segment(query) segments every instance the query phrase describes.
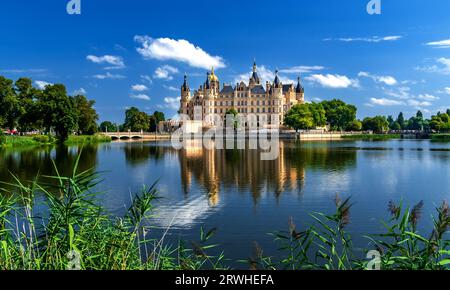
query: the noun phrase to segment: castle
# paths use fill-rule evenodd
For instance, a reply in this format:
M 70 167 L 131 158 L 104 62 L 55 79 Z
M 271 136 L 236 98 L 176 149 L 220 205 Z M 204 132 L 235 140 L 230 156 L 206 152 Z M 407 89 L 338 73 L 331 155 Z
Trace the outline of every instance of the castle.
M 264 88 L 258 75 L 256 62 L 253 63 L 253 72 L 249 80 L 248 85 L 242 81 L 235 86 L 224 84 L 221 89 L 219 79 L 215 74 L 214 69 L 207 73 L 206 82 L 191 94 L 186 74 L 181 88 L 180 113 L 188 116 L 192 121 L 194 118 L 194 108 L 201 108 L 203 116 L 210 115 L 214 115 L 224 118 L 227 113 L 230 109 L 234 109 L 238 114 L 245 116 L 252 114 L 256 115 L 258 119 L 263 115 L 266 115 L 268 124 L 275 124 L 274 121 L 279 122 L 278 126 L 283 123 L 284 115 L 293 105 L 304 103 L 304 90 L 299 78 L 296 86 L 293 84 L 283 84 L 278 75 L 278 71 L 276 71 L 273 83 L 267 81 Z M 272 118 L 274 114 L 279 118 Z M 210 125 L 215 125 L 212 120 Z

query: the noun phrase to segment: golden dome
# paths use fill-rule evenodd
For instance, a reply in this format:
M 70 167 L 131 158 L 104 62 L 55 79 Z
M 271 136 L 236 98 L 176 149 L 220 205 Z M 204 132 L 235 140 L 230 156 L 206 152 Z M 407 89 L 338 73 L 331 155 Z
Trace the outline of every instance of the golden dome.
M 217 76 L 216 76 L 214 72 L 214 68 L 213 67 L 209 76 L 210 82 L 219 82 L 219 80 Z

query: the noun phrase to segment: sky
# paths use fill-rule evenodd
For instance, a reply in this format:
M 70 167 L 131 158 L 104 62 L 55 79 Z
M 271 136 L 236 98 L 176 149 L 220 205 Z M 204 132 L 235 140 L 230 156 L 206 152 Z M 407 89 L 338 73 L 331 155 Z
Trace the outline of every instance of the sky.
M 69 15 L 66 10 L 67 0 L 6 0 L 0 4 L 0 75 L 16 80 L 20 77 L 31 77 L 36 87 L 59 83 L 65 84 L 70 95 L 83 94 L 95 100 L 101 121 L 123 122 L 126 108 L 135 106 L 147 112 L 162 111 L 169 117 L 175 116 L 179 105 L 180 88 L 186 72 L 191 89 L 196 89 L 206 80 L 206 72 L 213 66 L 221 83 L 235 83 L 249 78 L 253 59 L 257 62 L 261 79 L 272 81 L 277 68 L 283 83 L 293 82 L 301 75 L 307 101 L 316 101 L 338 98 L 357 106 L 359 118 L 381 114 L 397 116 L 401 110 L 408 117 L 420 109 L 428 116 L 450 108 L 450 0 L 381 0 L 381 15 L 368 15 L 366 8 L 369 0 L 338 0 L 216 1 L 81 0 L 81 15 Z

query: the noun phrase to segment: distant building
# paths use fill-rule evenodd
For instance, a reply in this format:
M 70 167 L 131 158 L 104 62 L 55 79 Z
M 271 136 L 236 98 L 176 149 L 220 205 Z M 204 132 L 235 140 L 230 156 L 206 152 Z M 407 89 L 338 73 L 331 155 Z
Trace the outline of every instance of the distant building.
M 271 115 L 277 115 L 280 125 L 283 121 L 284 115 L 293 105 L 305 103 L 304 89 L 300 81 L 300 76 L 296 85 L 292 84 L 283 84 L 278 75 L 278 71 L 276 71 L 273 83 L 266 82 L 265 87 L 261 82 L 258 74 L 256 62 L 253 65 L 253 72 L 249 79 L 248 85 L 242 81 L 235 86 L 224 84 L 221 88 L 218 77 L 215 74 L 214 69 L 207 73 L 206 82 L 191 94 L 186 74 L 181 89 L 180 113 L 187 115 L 193 120 L 195 107 L 201 107 L 203 116 L 208 115 L 217 115 L 224 118 L 228 110 L 233 109 L 240 114 L 245 116 L 249 114 L 255 114 L 259 119 L 261 115 L 267 115 L 268 124 L 272 124 Z M 214 125 L 213 122 L 209 125 Z

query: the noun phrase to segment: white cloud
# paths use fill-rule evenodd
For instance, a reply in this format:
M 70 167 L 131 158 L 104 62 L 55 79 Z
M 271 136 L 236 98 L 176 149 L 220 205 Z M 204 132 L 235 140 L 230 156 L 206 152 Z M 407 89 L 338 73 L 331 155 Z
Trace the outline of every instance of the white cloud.
M 98 74 L 93 76 L 94 78 L 103 80 L 104 79 L 122 79 L 126 78 L 125 76 L 117 74 L 112 74 L 108 72 L 105 74 Z
M 429 94 L 420 94 L 417 98 L 421 100 L 428 101 L 435 101 L 440 99 L 439 97 Z
M 426 101 L 421 101 L 410 99 L 412 100 L 408 100 L 408 105 L 415 107 L 416 109 L 420 109 L 424 107 L 427 107 L 433 105 L 430 102 Z
M 46 86 L 50 85 L 54 85 L 53 84 L 45 81 L 38 80 L 34 82 L 37 87 L 41 90 L 44 90 Z
M 307 77 L 306 79 L 312 82 L 316 82 L 324 87 L 331 88 L 342 88 L 355 87 L 359 87 L 359 81 L 355 79 L 351 79 L 346 76 L 335 74 L 325 74 L 327 75 L 319 74 L 314 74 L 312 75 Z
M 141 75 L 140 77 L 142 81 L 146 82 L 151 85 L 153 81 L 151 77 L 147 75 Z
M 157 68 L 154 73 L 153 77 L 156 79 L 160 79 L 169 80 L 167 81 L 173 80 L 173 78 L 172 74 L 174 74 L 178 73 L 178 69 L 174 67 L 167 65 L 163 65 L 165 66 L 159 67 Z
M 386 41 L 395 41 L 399 40 L 403 37 L 401 36 L 388 36 L 382 37 L 375 36 L 371 37 L 358 37 L 354 38 L 350 37 L 346 38 L 327 38 L 323 40 L 326 41 L 331 41 L 336 40 L 334 41 L 351 42 L 363 42 L 376 43 Z
M 150 100 L 150 97 L 148 95 L 144 94 L 135 94 L 137 95 L 133 95 L 129 96 L 133 99 L 136 99 L 148 101 Z
M 0 71 L 2 73 L 20 74 L 26 73 L 35 74 L 42 74 L 47 72 L 47 69 L 3 69 L 1 70 Z
M 171 91 L 179 91 L 179 89 L 173 86 L 169 86 L 163 85 L 164 88 Z
M 86 58 L 90 61 L 97 64 L 108 64 L 112 66 L 106 67 L 104 68 L 106 69 L 118 69 L 123 68 L 126 66 L 125 65 L 122 58 L 118 56 L 107 55 L 101 56 L 88 55 Z
M 376 82 L 379 83 L 383 83 L 387 85 L 392 86 L 397 84 L 397 80 L 394 77 L 390 76 L 385 76 L 373 75 L 367 72 L 361 72 L 357 75 L 360 77 L 365 77 L 370 78 Z
M 404 103 L 400 101 L 396 100 L 389 99 L 385 98 L 372 98 L 370 99 L 370 103 L 371 105 L 388 106 L 392 106 L 403 105 Z
M 397 88 L 394 90 L 387 90 L 383 88 L 383 89 L 388 96 L 394 97 L 400 99 L 406 99 L 410 97 L 410 90 L 412 90 L 408 87 L 405 86 Z
M 169 60 L 173 60 L 185 63 L 193 67 L 207 69 L 211 69 L 211 67 L 220 68 L 226 67 L 223 58 L 219 56 L 213 56 L 204 51 L 203 49 L 183 39 L 178 40 L 167 38 L 162 38 L 154 39 L 148 36 L 135 36 L 135 41 L 141 46 L 136 49 L 145 59 Z
M 76 90 L 71 94 L 74 95 L 85 95 L 83 96 L 87 95 L 87 91 L 83 88 L 79 88 L 81 89 Z
M 427 72 L 433 73 L 450 74 L 450 59 L 442 57 L 436 60 L 437 64 L 430 66 L 420 67 L 418 67 L 415 69 Z
M 281 73 L 292 74 L 306 73 L 310 73 L 314 71 L 322 70 L 325 68 L 322 66 L 294 66 L 294 67 L 283 69 L 282 68 L 279 72 Z
M 445 93 L 450 95 L 450 87 L 446 87 L 444 90 Z
M 259 66 L 258 67 L 258 75 L 262 84 L 264 85 L 267 81 L 271 83 L 274 81 L 275 77 L 275 72 L 272 71 L 268 69 L 263 65 Z M 242 81 L 246 83 L 248 83 L 250 77 L 251 77 L 252 72 L 251 70 L 247 73 L 241 74 L 235 77 L 234 82 L 238 83 Z M 296 81 L 284 76 L 280 74 L 279 75 L 280 80 L 283 84 L 287 84 L 296 83 Z
M 178 110 L 180 107 L 180 102 L 181 98 L 179 97 L 174 97 L 176 98 L 171 97 L 168 97 L 164 98 L 164 105 L 160 105 L 157 107 L 163 108 L 167 108 L 175 110 Z
M 431 46 L 437 48 L 450 48 L 450 39 L 445 40 L 432 42 L 430 42 L 426 43 L 427 46 Z
M 134 85 L 130 88 L 134 91 L 138 92 L 142 92 L 148 90 L 148 87 L 144 85 L 140 84 L 135 84 L 137 85 Z

